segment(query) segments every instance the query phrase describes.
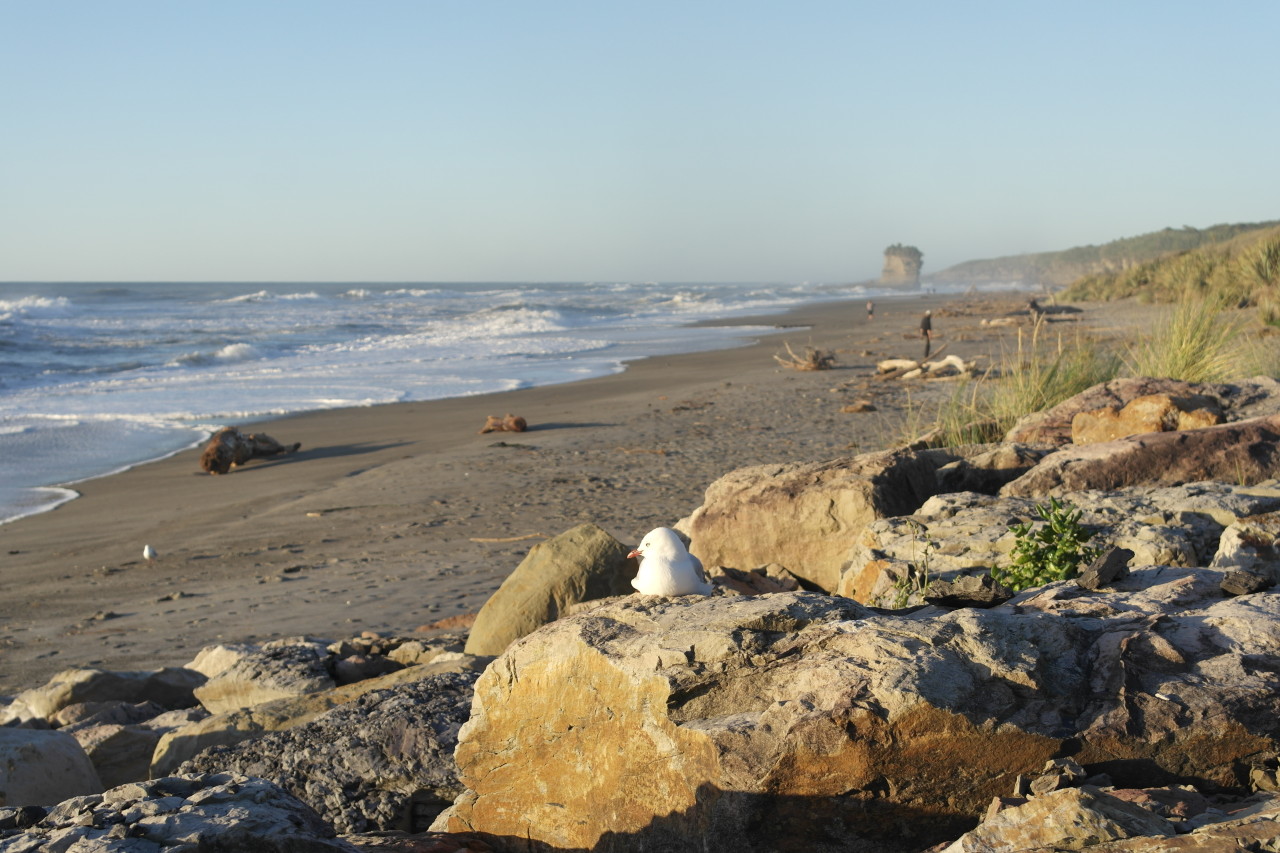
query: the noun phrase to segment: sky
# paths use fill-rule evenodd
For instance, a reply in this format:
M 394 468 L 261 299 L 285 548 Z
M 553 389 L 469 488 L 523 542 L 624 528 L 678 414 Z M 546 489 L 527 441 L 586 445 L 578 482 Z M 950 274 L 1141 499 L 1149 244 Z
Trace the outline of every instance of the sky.
M 1096 244 L 1170 227 L 1280 219 L 1279 3 L 1273 0 L 1012 2 L 665 0 L 639 2 L 330 0 L 0 0 L 0 281 L 859 281 L 878 276 L 887 245 L 905 242 L 924 252 L 925 274 L 967 260 Z

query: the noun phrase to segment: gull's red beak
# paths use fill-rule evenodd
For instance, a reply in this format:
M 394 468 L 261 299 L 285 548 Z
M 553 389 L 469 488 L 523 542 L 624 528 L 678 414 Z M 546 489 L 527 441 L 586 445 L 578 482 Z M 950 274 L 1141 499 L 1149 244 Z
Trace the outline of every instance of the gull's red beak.
M 639 557 L 644 556 L 638 547 L 628 553 L 627 557 L 630 558 L 635 557 Z

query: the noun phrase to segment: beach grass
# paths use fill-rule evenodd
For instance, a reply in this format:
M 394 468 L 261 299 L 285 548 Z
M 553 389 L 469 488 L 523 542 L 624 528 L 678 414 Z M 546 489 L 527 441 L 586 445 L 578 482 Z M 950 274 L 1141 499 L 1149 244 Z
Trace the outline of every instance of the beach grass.
M 1189 291 L 1154 325 L 1151 335 L 1138 338 L 1128 344 L 1124 357 L 1126 370 L 1130 375 L 1177 379 L 1192 382 L 1208 382 L 1223 381 L 1239 374 L 1245 353 L 1244 319 L 1228 310 L 1225 297 L 1204 295 Z
M 1022 417 L 1051 407 L 1091 387 L 1122 376 L 1166 378 L 1198 383 L 1223 381 L 1256 375 L 1280 376 L 1280 348 L 1264 311 L 1238 311 L 1225 295 L 1209 295 L 1189 288 L 1183 298 L 1157 315 L 1145 334 L 1135 334 L 1119 341 L 1108 341 L 1078 333 L 1052 335 L 1042 320 L 1019 332 L 1014 349 L 1002 351 L 996 367 L 973 379 L 958 385 L 928 412 L 923 404 L 909 399 L 898 445 L 911 444 L 926 436 L 929 446 L 955 446 L 999 441 Z
M 1092 386 L 1116 378 L 1121 368 L 1121 360 L 1111 347 L 1096 339 L 1077 333 L 1070 336 L 1048 334 L 1044 320 L 1037 320 L 1029 331 L 1019 330 L 1015 349 L 1002 351 L 999 366 L 972 380 L 957 386 L 939 406 L 931 442 L 943 447 L 997 441 L 1023 416 L 1048 408 Z

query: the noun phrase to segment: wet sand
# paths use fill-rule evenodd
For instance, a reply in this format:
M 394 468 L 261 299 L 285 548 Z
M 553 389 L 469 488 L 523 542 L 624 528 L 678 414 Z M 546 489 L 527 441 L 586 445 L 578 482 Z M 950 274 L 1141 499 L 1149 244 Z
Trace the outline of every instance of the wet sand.
M 918 297 L 877 301 L 876 318 L 868 321 L 863 300 L 820 305 L 735 323 L 770 326 L 757 342 L 741 348 L 636 361 L 620 374 L 568 384 L 448 400 L 315 412 L 252 425 L 285 443 L 302 442 L 296 455 L 251 463 L 223 477 L 200 472 L 198 449 L 75 486 L 82 496 L 53 511 L 0 526 L 0 695 L 44 683 L 59 670 L 76 667 L 128 670 L 185 664 L 206 644 L 302 635 L 339 639 L 368 631 L 403 634 L 445 617 L 475 612 L 538 540 L 590 520 L 629 544 L 655 526 L 672 524 L 698 506 L 705 488 L 721 474 L 748 464 L 829 459 L 882 448 L 906 437 L 917 410 L 949 393 L 949 383 L 884 382 L 875 377 L 875 363 L 887 357 L 920 358 L 919 317 L 926 307 L 934 309 L 935 349 L 987 364 L 1014 346 L 1014 327 L 983 325 L 981 320 L 1021 309 L 1027 297 Z M 807 372 L 784 368 L 774 360 L 787 343 L 836 351 L 836 369 Z M 488 414 L 524 416 L 529 432 L 476 434 Z M 1115 324 L 1115 311 L 1087 308 L 1071 325 Z M 841 409 L 858 400 L 869 400 L 877 411 L 854 414 Z M 141 559 L 146 543 L 160 554 L 153 564 Z

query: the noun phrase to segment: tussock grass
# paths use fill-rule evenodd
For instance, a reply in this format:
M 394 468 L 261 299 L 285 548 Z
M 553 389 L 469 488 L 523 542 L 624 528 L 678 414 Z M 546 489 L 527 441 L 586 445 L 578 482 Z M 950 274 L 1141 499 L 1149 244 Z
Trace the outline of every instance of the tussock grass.
M 1274 325 L 1280 324 L 1280 227 L 1270 227 L 1242 233 L 1228 240 L 1170 254 L 1143 262 L 1127 265 L 1116 271 L 1089 275 L 1075 281 L 1059 295 L 1064 300 L 1108 300 L 1132 297 L 1142 302 L 1173 302 L 1183 298 L 1188 293 L 1215 294 L 1228 305 L 1259 308 L 1265 321 Z
M 1131 375 L 1178 379 L 1193 382 L 1223 381 L 1237 374 L 1243 361 L 1243 321 L 1227 312 L 1225 296 L 1199 296 L 1188 290 L 1155 327 L 1151 335 L 1129 344 L 1124 359 L 1127 372 Z
M 970 382 L 956 388 L 950 398 L 939 407 L 932 444 L 947 446 L 998 441 L 1023 416 L 1055 405 L 1094 385 L 1113 379 L 1120 373 L 1121 360 L 1114 352 L 1097 341 L 1080 335 L 1067 339 L 1061 335 L 1049 338 L 1044 323 L 1040 321 L 1027 333 L 1019 331 L 1016 349 L 1003 353 L 999 367 Z
M 1071 397 L 1092 386 L 1115 378 L 1121 370 L 1121 360 L 1112 350 L 1096 340 L 1077 333 L 1069 340 L 1060 335 L 1046 341 L 1042 324 L 1038 322 L 1028 336 L 1020 334 L 1016 351 L 1002 358 L 1003 380 L 992 391 L 991 413 L 1008 429 L 1022 416 L 1048 408 Z
M 1233 294 L 1215 290 L 1207 292 L 1196 283 L 1205 267 L 1190 258 L 1181 266 L 1186 286 L 1183 297 L 1170 307 L 1145 334 L 1114 346 L 1077 333 L 1074 337 L 1051 336 L 1041 320 L 1029 332 L 1019 331 L 1015 350 L 1002 353 L 998 367 L 975 379 L 955 386 L 950 396 L 930 408 L 910 401 L 896 446 L 921 442 L 934 447 L 998 442 L 1022 417 L 1051 407 L 1091 387 L 1123 375 L 1178 379 L 1190 382 L 1218 382 L 1258 375 L 1280 376 L 1280 336 L 1264 325 L 1260 333 L 1247 320 L 1253 313 L 1237 309 Z M 1248 255 L 1248 263 L 1261 265 L 1260 275 L 1280 275 L 1280 246 L 1278 242 L 1274 258 Z
M 1280 334 L 1272 331 L 1268 333 L 1250 335 L 1243 339 L 1239 348 L 1237 376 L 1242 377 L 1265 376 L 1280 378 Z

